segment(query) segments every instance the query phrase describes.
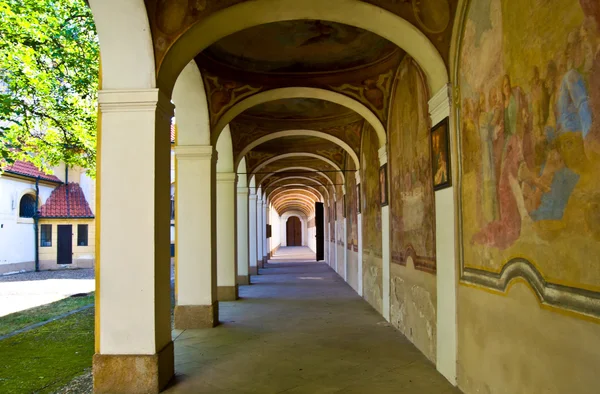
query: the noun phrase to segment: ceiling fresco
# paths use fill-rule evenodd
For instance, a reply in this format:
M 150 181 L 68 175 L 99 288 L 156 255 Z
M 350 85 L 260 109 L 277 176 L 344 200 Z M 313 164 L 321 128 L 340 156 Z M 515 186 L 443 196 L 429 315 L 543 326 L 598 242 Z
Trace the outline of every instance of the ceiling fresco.
M 323 100 L 308 98 L 291 98 L 272 101 L 257 105 L 245 111 L 243 116 L 265 119 L 285 119 L 294 120 L 317 119 L 326 119 L 344 117 L 350 115 L 353 111 L 345 107 L 335 103 Z
M 254 56 L 253 60 L 261 65 L 253 68 L 275 67 L 275 70 L 289 69 L 314 70 L 332 63 L 323 56 L 310 60 L 296 58 L 294 62 L 284 58 L 275 64 L 271 61 L 261 62 L 265 55 L 276 48 L 288 47 L 295 48 L 294 53 L 299 54 L 308 48 L 316 52 L 324 53 L 326 48 L 334 49 L 341 48 L 332 54 L 347 67 L 354 63 L 364 63 L 385 53 L 389 50 L 386 45 L 386 41 L 360 29 L 335 23 L 322 21 L 307 21 L 303 23 L 295 21 L 273 23 L 250 29 L 250 33 L 262 43 L 265 37 L 258 36 L 259 30 L 279 33 L 269 38 L 270 45 L 260 51 L 243 48 L 241 53 Z M 176 40 L 194 24 L 222 9 L 250 0 L 145 0 L 154 44 L 154 50 L 158 71 L 166 53 Z M 437 49 L 448 65 L 451 38 L 458 0 L 363 0 L 393 13 L 406 20 L 424 33 Z M 240 57 L 240 45 L 234 38 L 253 46 L 257 43 L 234 34 L 211 47 L 213 55 L 226 60 L 237 59 L 237 63 L 241 65 L 249 60 Z M 373 43 L 372 47 L 367 47 L 365 53 L 357 53 L 358 48 L 364 48 L 367 43 Z M 349 44 L 353 51 L 341 49 L 343 42 Z M 298 37 L 290 38 L 285 33 L 298 32 Z M 256 34 L 251 30 L 258 29 Z
M 383 125 L 387 125 L 394 80 L 399 66 L 406 53 L 391 42 L 369 31 L 343 24 L 322 20 L 303 19 L 263 24 L 234 33 L 214 43 L 194 58 L 203 78 L 213 133 L 225 114 L 237 104 L 257 94 L 275 89 L 289 87 L 308 87 L 332 91 L 353 99 L 375 115 Z M 263 137 L 279 131 L 298 130 L 320 131 L 344 141 L 360 158 L 361 134 L 365 121 L 361 115 L 347 108 L 331 102 L 310 98 L 289 98 L 260 104 L 246 110 L 229 122 L 234 154 L 237 159 L 245 148 Z M 231 6 L 248 0 L 145 0 L 154 42 L 157 72 L 165 55 L 174 42 L 193 25 L 210 15 Z M 453 23 L 458 0 L 362 0 L 400 16 L 426 35 L 448 64 Z M 268 191 L 282 185 L 297 184 L 329 184 L 328 180 L 334 183 L 333 187 L 316 186 L 327 199 L 326 192 L 340 194 L 344 174 L 333 172 L 334 168 L 321 160 L 308 157 L 295 157 L 279 160 L 262 168 L 257 176 L 257 185 Z M 274 156 L 290 153 L 313 153 L 329 159 L 345 170 L 353 169 L 354 165 L 347 152 L 340 146 L 325 139 L 309 136 L 290 136 L 269 141 L 255 147 L 245 155 L 248 174 Z M 265 178 L 265 173 L 274 172 L 287 167 L 307 167 L 326 170 L 326 176 L 288 171 Z M 288 192 L 284 189 L 276 194 L 284 197 Z M 346 168 L 346 160 L 350 163 L 352 168 Z M 304 176 L 313 180 L 298 179 Z
M 336 71 L 364 66 L 375 62 L 397 50 L 396 45 L 374 34 L 359 28 L 337 23 L 317 20 L 295 20 L 290 21 L 270 23 L 246 29 L 225 37 L 205 50 L 206 55 L 219 62 L 246 71 L 269 73 L 295 73 Z
M 331 160 L 341 168 L 343 168 L 345 152 L 342 147 L 322 138 L 302 136 L 292 136 L 275 139 L 264 143 L 256 147 L 246 155 L 246 162 L 249 173 L 262 163 L 274 157 L 282 154 L 299 153 L 313 153 Z
M 278 124 L 273 123 L 268 125 L 268 127 L 261 127 L 255 122 L 249 122 L 237 120 L 230 124 L 234 154 L 236 158 L 245 147 L 262 137 L 278 131 L 307 129 L 310 130 L 321 131 L 336 137 L 347 143 L 354 152 L 359 156 L 361 130 L 364 122 L 363 120 L 337 126 L 321 127 L 318 125 L 313 126 L 306 122 L 295 124 L 292 122 L 286 122 Z M 287 148 L 280 144 L 279 152 Z
M 329 164 L 316 158 L 306 157 L 292 157 L 279 160 L 269 164 L 262 168 L 256 174 L 257 185 L 261 183 L 263 179 L 271 177 L 270 174 L 278 171 L 283 168 L 292 168 L 301 167 L 310 168 L 310 170 L 300 170 L 302 169 L 286 171 L 287 174 L 298 175 L 310 177 L 316 174 L 312 171 L 320 171 L 329 178 L 332 183 L 336 183 L 336 177 L 335 175 L 337 170 Z

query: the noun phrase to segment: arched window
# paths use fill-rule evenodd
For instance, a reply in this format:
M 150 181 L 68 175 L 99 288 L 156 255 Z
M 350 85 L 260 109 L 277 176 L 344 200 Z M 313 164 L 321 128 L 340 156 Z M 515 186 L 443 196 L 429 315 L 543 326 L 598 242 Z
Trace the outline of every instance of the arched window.
M 19 216 L 23 218 L 33 218 L 36 212 L 36 205 L 35 197 L 30 194 L 26 194 L 22 196 L 20 201 Z

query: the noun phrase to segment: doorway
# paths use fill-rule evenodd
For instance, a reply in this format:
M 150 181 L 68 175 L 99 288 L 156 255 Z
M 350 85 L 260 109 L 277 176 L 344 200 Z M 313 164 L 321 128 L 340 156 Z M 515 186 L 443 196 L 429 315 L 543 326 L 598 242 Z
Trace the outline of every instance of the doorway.
M 72 225 L 58 225 L 57 252 L 57 264 L 72 264 Z
M 287 219 L 286 226 L 286 236 L 287 246 L 302 246 L 302 227 L 300 219 L 298 217 L 292 216 Z

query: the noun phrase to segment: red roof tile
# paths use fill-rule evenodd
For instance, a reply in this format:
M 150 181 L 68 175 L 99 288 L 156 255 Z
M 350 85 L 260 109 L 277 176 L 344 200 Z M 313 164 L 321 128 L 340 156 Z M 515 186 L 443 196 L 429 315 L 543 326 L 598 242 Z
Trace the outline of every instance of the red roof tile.
M 62 183 L 62 181 L 54 175 L 49 175 L 40 170 L 33 164 L 29 162 L 21 161 L 15 161 L 13 165 L 7 166 L 2 170 L 6 171 L 6 172 L 24 176 L 34 178 L 40 177 L 40 179 L 48 181 Z
M 40 208 L 40 217 L 47 218 L 93 218 L 94 216 L 91 210 L 83 192 L 79 184 L 75 183 L 71 183 L 61 185 L 54 190 L 44 205 Z

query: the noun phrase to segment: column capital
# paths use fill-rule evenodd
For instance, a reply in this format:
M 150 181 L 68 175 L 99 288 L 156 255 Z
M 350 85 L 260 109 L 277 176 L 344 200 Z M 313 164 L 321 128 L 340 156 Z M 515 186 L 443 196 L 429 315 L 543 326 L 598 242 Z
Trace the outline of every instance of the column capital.
M 178 145 L 174 147 L 175 155 L 177 159 L 208 159 L 212 158 L 213 154 L 213 147 L 210 145 Z
M 216 175 L 216 179 L 217 183 L 235 183 L 236 181 L 236 174 L 232 172 L 227 172 L 225 173 L 217 173 Z
M 237 190 L 237 194 L 240 195 L 244 195 L 248 196 L 249 195 L 249 191 L 247 187 L 238 187 Z
M 379 161 L 381 166 L 382 166 L 388 162 L 387 145 L 386 143 L 385 145 L 381 147 L 378 151 Z
M 446 84 L 436 93 L 433 96 L 428 102 L 429 110 L 430 118 L 431 116 L 432 125 L 435 125 L 450 115 L 450 84 Z
M 101 113 L 120 112 L 153 111 L 157 110 L 161 112 L 166 116 L 172 117 L 174 112 L 174 106 L 166 95 L 155 87 L 154 89 L 115 90 L 102 90 L 98 92 L 98 102 Z

